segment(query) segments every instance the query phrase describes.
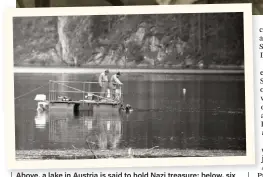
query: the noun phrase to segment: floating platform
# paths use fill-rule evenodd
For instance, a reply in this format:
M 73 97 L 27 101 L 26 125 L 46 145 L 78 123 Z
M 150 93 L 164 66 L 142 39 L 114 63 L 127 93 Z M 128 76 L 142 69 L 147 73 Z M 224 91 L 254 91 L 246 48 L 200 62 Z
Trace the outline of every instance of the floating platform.
M 71 111 L 75 112 L 82 111 L 103 111 L 112 112 L 119 111 L 120 107 L 121 109 L 121 104 L 117 102 L 102 101 L 88 100 L 81 100 L 79 101 L 50 101 L 49 104 L 49 109 L 50 111 L 54 110 L 55 111 Z
M 99 82 L 90 82 L 68 81 L 55 81 L 49 80 L 49 90 L 48 101 L 46 95 L 42 94 L 37 94 L 34 100 L 38 101 L 38 110 L 45 110 L 45 106 L 44 102 L 48 104 L 48 110 L 52 112 L 60 112 L 75 113 L 81 111 L 88 111 L 97 112 L 95 111 L 101 112 L 105 111 L 109 113 L 119 112 L 122 107 L 123 98 L 122 95 L 123 95 L 121 85 L 116 89 L 113 94 L 115 99 L 112 99 L 111 96 L 110 89 L 107 89 L 107 96 L 100 96 L 102 92 L 92 92 L 90 88 L 92 84 L 99 85 Z M 71 99 L 68 95 L 73 93 L 77 95 L 81 95 L 82 96 L 77 98 L 81 100 L 75 100 Z M 81 89 L 74 86 L 75 84 L 79 87 L 83 87 Z

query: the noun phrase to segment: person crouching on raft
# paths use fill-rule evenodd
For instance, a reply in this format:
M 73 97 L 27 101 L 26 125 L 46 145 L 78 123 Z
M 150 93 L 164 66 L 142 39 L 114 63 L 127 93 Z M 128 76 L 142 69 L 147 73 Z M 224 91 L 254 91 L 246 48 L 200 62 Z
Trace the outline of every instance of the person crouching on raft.
M 112 99 L 115 99 L 116 89 L 117 89 L 117 85 L 123 85 L 123 84 L 119 79 L 120 75 L 121 75 L 119 71 L 118 73 L 117 73 L 113 75 L 112 76 L 110 80 L 110 84 L 111 96 Z
M 100 96 L 104 98 L 105 98 L 107 93 L 107 89 L 109 88 L 109 82 L 108 77 L 109 71 L 108 69 L 106 70 L 100 74 L 99 79 L 99 84 L 101 88 L 101 91 Z

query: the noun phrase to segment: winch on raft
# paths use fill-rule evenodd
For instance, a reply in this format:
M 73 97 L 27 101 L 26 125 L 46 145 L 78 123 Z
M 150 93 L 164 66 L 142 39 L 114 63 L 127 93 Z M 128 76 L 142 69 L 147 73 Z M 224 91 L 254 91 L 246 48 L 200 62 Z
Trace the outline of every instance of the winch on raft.
M 82 111 L 102 111 L 113 112 L 120 111 L 131 112 L 132 108 L 128 103 L 125 107 L 123 104 L 123 97 L 122 88 L 120 85 L 115 91 L 115 99 L 111 99 L 111 94 L 109 88 L 107 91 L 107 97 L 103 97 L 98 95 L 102 92 L 91 92 L 92 84 L 98 84 L 98 82 L 88 82 L 66 81 L 55 81 L 49 80 L 49 88 L 48 101 L 45 94 L 37 94 L 34 101 L 37 101 L 37 112 L 48 111 L 71 111 L 75 112 Z M 72 93 L 77 94 L 81 94 L 82 99 L 78 100 L 74 100 L 67 95 Z M 68 85 L 69 84 L 82 84 L 82 90 Z

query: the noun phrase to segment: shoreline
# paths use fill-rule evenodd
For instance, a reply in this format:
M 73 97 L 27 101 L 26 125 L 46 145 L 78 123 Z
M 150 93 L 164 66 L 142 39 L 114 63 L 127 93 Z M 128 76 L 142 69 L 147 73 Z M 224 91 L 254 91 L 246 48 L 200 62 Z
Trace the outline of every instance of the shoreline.
M 240 156 L 245 156 L 247 151 L 241 150 L 192 150 L 188 149 L 184 150 L 176 149 L 157 149 L 151 148 L 153 149 L 125 149 L 103 150 L 95 150 L 91 151 L 90 149 L 72 149 L 66 150 L 62 149 L 54 150 L 41 150 L 43 149 L 35 150 L 16 150 L 16 159 L 19 160 L 54 159 L 90 159 L 113 158 L 162 158 L 185 157 L 205 157 Z
M 110 72 L 119 72 L 117 71 L 124 73 L 149 73 L 149 74 L 153 73 L 164 74 L 245 74 L 244 69 L 138 69 L 121 69 L 123 68 L 118 69 L 110 68 Z M 35 68 L 29 67 L 14 67 L 13 70 L 14 73 L 75 73 L 82 74 L 80 73 L 86 74 L 90 74 L 99 73 L 103 72 L 106 68 L 51 68 L 33 67 Z

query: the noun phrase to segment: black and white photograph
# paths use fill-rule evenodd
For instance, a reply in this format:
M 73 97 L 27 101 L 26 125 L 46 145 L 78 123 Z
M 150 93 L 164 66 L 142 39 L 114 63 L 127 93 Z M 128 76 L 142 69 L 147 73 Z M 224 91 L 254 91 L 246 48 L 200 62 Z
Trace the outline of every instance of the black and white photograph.
M 253 104 L 252 45 L 250 28 L 252 15 L 250 4 L 220 5 L 187 5 L 116 7 L 90 7 L 23 9 L 14 10 L 9 14 L 8 23 L 10 35 L 7 35 L 8 75 L 6 105 L 10 111 L 10 117 L 6 117 L 11 166 L 16 167 L 21 166 L 25 163 L 42 168 L 58 167 L 65 163 L 63 167 L 72 167 L 113 166 L 116 159 L 116 166 L 135 166 L 144 163 L 144 166 L 211 164 L 254 163 Z

